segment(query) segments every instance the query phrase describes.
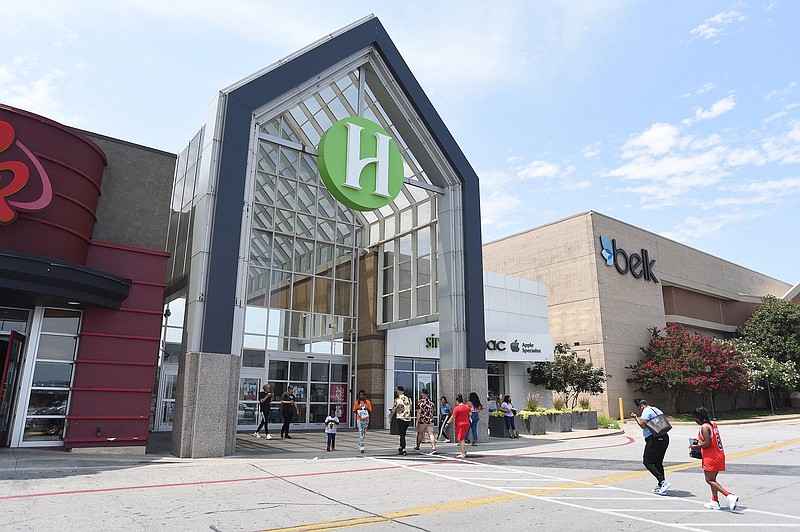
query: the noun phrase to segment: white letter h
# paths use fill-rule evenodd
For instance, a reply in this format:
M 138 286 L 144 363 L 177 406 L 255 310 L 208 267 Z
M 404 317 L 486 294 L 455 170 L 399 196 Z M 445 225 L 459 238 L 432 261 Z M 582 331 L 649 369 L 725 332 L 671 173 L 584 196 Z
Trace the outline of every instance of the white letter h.
M 372 163 L 376 164 L 376 179 L 374 195 L 390 197 L 388 189 L 389 179 L 389 153 L 390 137 L 378 132 L 374 133 L 376 141 L 376 157 L 367 157 L 361 159 L 360 146 L 362 127 L 346 121 L 345 125 L 348 129 L 347 150 L 346 179 L 343 185 L 350 188 L 361 190 L 360 176 L 365 166 Z

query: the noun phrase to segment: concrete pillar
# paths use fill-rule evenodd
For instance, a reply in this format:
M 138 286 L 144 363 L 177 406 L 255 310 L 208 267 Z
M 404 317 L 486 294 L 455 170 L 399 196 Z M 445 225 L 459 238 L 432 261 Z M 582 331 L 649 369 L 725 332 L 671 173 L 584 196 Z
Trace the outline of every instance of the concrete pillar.
M 458 393 L 462 394 L 466 403 L 470 392 L 476 392 L 479 398 L 486 408 L 480 414 L 480 421 L 478 427 L 479 443 L 489 441 L 488 426 L 488 405 L 486 404 L 488 392 L 487 370 L 483 369 L 460 368 L 454 369 L 440 369 L 439 374 L 440 394 L 447 397 L 452 407 L 455 408 L 455 399 Z M 448 437 L 455 443 L 454 428 L 452 424 L 448 432 Z
M 175 414 L 171 442 L 171 453 L 182 458 L 197 458 L 220 457 L 235 453 L 239 375 L 240 371 L 240 357 L 229 354 L 191 352 L 180 355 L 177 381 Z

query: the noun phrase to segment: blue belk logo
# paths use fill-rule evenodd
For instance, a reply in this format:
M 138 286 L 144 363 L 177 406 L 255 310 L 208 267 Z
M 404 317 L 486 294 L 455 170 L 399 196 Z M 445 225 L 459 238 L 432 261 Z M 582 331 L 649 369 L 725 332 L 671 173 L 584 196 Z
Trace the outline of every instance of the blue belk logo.
M 613 247 L 611 241 L 605 236 L 602 235 L 600 236 L 602 248 L 601 254 L 604 258 L 608 266 L 612 266 L 614 263 L 614 258 Z

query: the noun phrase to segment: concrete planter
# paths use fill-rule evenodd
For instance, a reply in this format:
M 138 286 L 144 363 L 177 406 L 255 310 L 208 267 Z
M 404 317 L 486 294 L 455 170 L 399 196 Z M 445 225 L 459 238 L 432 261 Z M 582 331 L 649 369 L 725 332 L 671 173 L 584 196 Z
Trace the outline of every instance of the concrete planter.
M 503 417 L 488 415 L 489 425 L 489 434 L 491 437 L 508 438 L 508 432 L 505 427 L 505 423 Z M 518 426 L 519 418 L 514 421 Z
M 546 429 L 545 416 L 538 416 L 532 415 L 525 419 L 518 415 L 516 422 L 516 426 L 519 432 L 529 435 L 541 435 L 546 433 Z
M 597 411 L 581 411 L 579 412 L 572 412 L 571 417 L 572 429 L 587 430 L 594 430 L 598 429 L 597 415 Z
M 567 413 L 551 414 L 546 414 L 540 417 L 545 421 L 545 432 L 572 432 L 572 412 L 565 412 Z

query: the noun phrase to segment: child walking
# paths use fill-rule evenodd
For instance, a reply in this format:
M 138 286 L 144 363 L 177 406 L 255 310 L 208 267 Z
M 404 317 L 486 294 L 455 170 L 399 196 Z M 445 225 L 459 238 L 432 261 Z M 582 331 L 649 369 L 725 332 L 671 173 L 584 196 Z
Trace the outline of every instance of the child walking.
M 330 414 L 325 420 L 325 431 L 327 435 L 327 451 L 335 451 L 335 441 L 337 426 L 339 425 L 340 421 L 336 413 L 336 407 L 331 407 Z

